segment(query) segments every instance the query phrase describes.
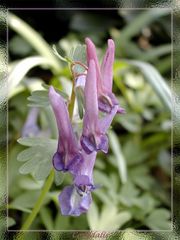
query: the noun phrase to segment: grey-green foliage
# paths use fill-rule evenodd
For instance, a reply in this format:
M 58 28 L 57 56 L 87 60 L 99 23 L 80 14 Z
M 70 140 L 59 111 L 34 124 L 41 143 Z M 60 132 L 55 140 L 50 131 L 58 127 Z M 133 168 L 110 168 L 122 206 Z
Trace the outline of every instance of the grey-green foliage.
M 44 180 L 49 174 L 52 167 L 52 158 L 54 153 L 55 153 L 57 146 L 57 140 L 48 139 L 40 138 L 21 138 L 17 141 L 21 144 L 29 147 L 30 148 L 26 149 L 20 153 L 19 152 L 18 158 L 17 156 L 18 161 L 23 162 L 22 166 L 20 167 L 19 172 L 22 174 L 27 174 L 31 173 L 37 180 Z
M 31 94 L 32 95 L 28 97 L 29 102 L 28 106 L 33 107 L 46 107 L 50 104 L 49 100 L 48 93 L 49 86 L 45 84 L 41 85 L 46 89 L 42 90 L 37 90 L 32 92 Z M 67 100 L 68 99 L 68 95 L 65 93 L 56 88 L 55 87 L 56 92 L 60 94 L 61 96 Z

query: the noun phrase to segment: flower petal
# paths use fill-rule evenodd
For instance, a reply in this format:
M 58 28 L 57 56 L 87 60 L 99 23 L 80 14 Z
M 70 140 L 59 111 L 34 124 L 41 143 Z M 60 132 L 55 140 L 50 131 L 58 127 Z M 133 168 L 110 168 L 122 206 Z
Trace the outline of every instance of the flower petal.
M 92 60 L 93 59 L 95 63 L 97 78 L 97 83 L 96 81 L 98 91 L 99 93 L 102 92 L 102 83 L 101 76 L 100 67 L 97 56 L 96 51 L 96 49 L 94 43 L 88 38 L 86 38 L 85 41 L 87 48 L 87 63 L 89 66 L 90 60 Z
M 108 48 L 103 59 L 103 61 L 101 67 L 101 73 L 103 85 L 104 88 L 105 86 L 105 90 L 109 92 L 112 92 L 113 73 L 113 68 L 114 56 L 115 48 L 114 41 L 111 39 L 109 39 L 108 42 Z
M 100 118 L 99 125 L 100 130 L 101 128 L 101 133 L 104 134 L 105 134 L 108 129 L 110 126 L 113 120 L 115 115 L 116 115 L 118 108 L 119 108 L 118 105 L 115 105 L 112 109 L 110 113 L 106 114 L 101 120 Z
M 52 86 L 50 86 L 49 91 L 49 99 L 55 115 L 58 128 L 59 131 L 62 139 L 65 141 L 70 141 L 72 144 L 72 146 L 76 145 L 75 138 L 69 117 L 69 113 L 68 112 L 67 107 L 63 98 L 57 93 L 56 92 Z
M 96 77 L 96 72 L 94 60 L 90 60 L 89 65 L 86 81 L 84 93 L 85 97 L 85 112 L 84 119 L 83 134 L 86 135 L 91 132 L 94 132 L 97 124 L 98 114 L 98 105 L 97 96 Z
M 81 215 L 83 213 L 87 212 L 92 201 L 91 193 L 89 192 L 81 196 L 78 192 L 75 186 L 68 186 L 64 188 L 60 194 L 59 197 L 60 206 L 62 215 L 66 215 L 77 216 Z

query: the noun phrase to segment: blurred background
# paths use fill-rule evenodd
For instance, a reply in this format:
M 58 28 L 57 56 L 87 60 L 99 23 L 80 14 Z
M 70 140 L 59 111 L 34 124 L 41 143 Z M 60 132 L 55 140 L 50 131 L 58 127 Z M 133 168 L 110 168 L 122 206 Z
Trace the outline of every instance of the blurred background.
M 99 154 L 95 164 L 94 177 L 95 184 L 102 184 L 102 188 L 93 192 L 93 203 L 88 213 L 77 218 L 61 216 L 57 199 L 60 189 L 72 181 L 69 176 L 60 176 L 63 180 L 62 185 L 58 186 L 54 184 L 47 196 L 38 216 L 32 224 L 31 229 L 63 230 L 109 230 L 109 231 L 126 229 L 157 230 L 171 230 L 171 224 L 171 103 L 169 99 L 169 90 L 171 86 L 171 78 L 172 74 L 171 65 L 171 12 L 167 9 L 129 10 L 120 9 L 118 10 L 14 10 L 9 12 L 9 68 L 12 86 L 10 86 L 9 105 L 9 152 L 8 173 L 9 195 L 9 229 L 20 229 L 24 220 L 32 209 L 42 188 L 45 179 L 38 180 L 21 168 L 21 175 L 19 172 L 22 162 L 17 161 L 17 156 L 24 148 L 16 142 L 23 134 L 22 130 L 30 112 L 27 99 L 33 90 L 40 90 L 42 82 L 53 85 L 69 94 L 71 76 L 67 65 L 62 62 L 53 54 L 52 45 L 56 45 L 57 49 L 63 56 L 68 55 L 71 48 L 83 43 L 86 36 L 90 37 L 97 46 L 98 54 L 101 60 L 107 46 L 107 39 L 111 38 L 115 41 L 116 49 L 116 56 L 114 66 L 114 84 L 113 89 L 122 107 L 126 109 L 126 115 L 116 116 L 109 132 L 110 148 L 108 155 Z M 46 114 L 44 108 L 40 107 L 35 122 L 43 137 L 51 135 Z M 52 63 L 44 63 L 39 60 L 36 64 L 31 57 L 39 55 L 43 57 Z

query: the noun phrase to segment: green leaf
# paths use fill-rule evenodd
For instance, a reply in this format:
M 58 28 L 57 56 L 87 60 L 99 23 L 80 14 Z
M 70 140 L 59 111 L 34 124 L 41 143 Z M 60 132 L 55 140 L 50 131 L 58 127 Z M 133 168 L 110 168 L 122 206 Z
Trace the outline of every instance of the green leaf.
M 125 183 L 122 187 L 120 192 L 119 197 L 120 202 L 126 206 L 130 207 L 131 206 L 132 206 L 134 202 L 134 198 L 135 200 L 139 194 L 140 191 L 139 190 L 132 182 L 129 181 Z
M 58 213 L 57 211 L 57 215 L 56 216 L 54 226 L 55 224 L 54 229 L 55 230 L 71 230 L 72 224 L 70 222 L 71 219 L 66 216 L 62 216 L 59 211 Z
M 82 63 L 86 65 L 86 46 L 84 45 L 80 45 L 80 44 L 75 47 L 71 48 L 70 52 L 69 52 L 68 56 L 74 63 L 74 61 L 78 62 L 77 61 Z M 73 68 L 76 73 L 79 74 L 84 73 L 84 72 L 86 69 L 82 66 L 78 64 L 76 64 L 74 68 Z
M 54 178 L 56 186 L 59 186 L 63 183 L 65 175 L 62 171 L 55 171 L 55 178 Z
M 47 59 L 43 57 L 37 56 L 32 56 L 34 57 L 29 57 L 25 58 L 17 63 L 12 70 L 9 75 L 8 80 L 8 95 L 10 96 L 12 91 L 13 91 L 16 86 L 22 81 L 24 77 L 28 72 L 31 69 L 36 66 L 44 66 L 48 67 L 51 66 L 51 62 Z
M 40 215 L 42 222 L 46 228 L 48 230 L 52 230 L 54 229 L 54 225 L 52 217 L 52 212 L 49 208 L 45 207 L 43 207 L 42 209 L 41 207 L 40 214 Z
M 165 172 L 167 174 L 170 176 L 171 174 L 171 156 L 168 151 L 164 150 L 160 151 L 158 158 L 159 164 L 161 167 Z
M 99 230 L 114 231 L 120 229 L 125 223 L 129 221 L 132 217 L 130 213 L 131 212 L 126 211 L 118 212 L 117 208 L 115 206 L 111 206 L 111 211 L 108 205 L 104 205 L 102 209 L 101 214 L 99 218 L 98 222 L 95 229 L 92 230 Z
M 127 60 L 128 63 L 139 68 L 142 73 L 144 74 L 145 78 L 152 87 L 156 93 L 162 101 L 162 102 L 169 112 L 173 111 L 172 110 L 172 99 L 171 101 L 172 96 L 170 88 L 168 86 L 165 81 L 156 69 L 150 64 L 144 62 L 132 60 Z
M 13 226 L 17 223 L 15 221 L 12 217 L 8 217 L 8 228 Z
M 39 191 L 27 191 L 29 192 L 25 192 L 20 195 L 16 198 L 10 203 L 10 208 L 20 209 L 24 210 L 22 209 L 29 209 L 33 208 L 34 205 L 37 200 L 37 199 L 39 195 Z
M 142 120 L 139 114 L 133 113 L 129 113 L 127 114 L 126 114 L 122 116 L 118 116 L 116 117 L 116 121 L 118 121 L 124 128 L 130 132 L 134 132 L 132 133 L 139 132 L 141 130 L 142 122 Z
M 121 38 L 128 39 L 132 38 L 134 36 L 140 32 L 143 28 L 152 22 L 156 20 L 156 19 L 166 15 L 170 14 L 170 9 L 148 9 L 150 10 L 143 11 L 135 18 L 127 25 L 126 26 L 121 32 Z
M 141 142 L 140 142 L 135 139 L 135 140 L 130 137 L 126 143 L 125 142 L 122 149 L 126 159 L 127 165 L 130 166 L 136 165 L 146 160 L 148 155 L 147 151 L 143 150 L 141 146 Z
M 42 188 L 44 181 L 37 181 L 32 177 L 29 175 L 25 176 L 23 178 L 21 177 L 18 182 L 21 189 L 22 191 L 22 189 L 27 190 L 37 190 Z
M 150 229 L 155 230 L 170 230 L 171 228 L 171 223 L 169 219 L 170 219 L 170 212 L 166 209 L 160 208 L 155 210 L 145 219 L 145 223 Z
M 30 94 L 32 95 L 28 97 L 28 101 L 30 102 L 28 105 L 28 106 L 33 107 L 48 107 L 46 106 L 50 105 L 48 94 L 48 90 L 50 86 L 48 86 L 48 89 L 44 90 L 40 90 L 34 91 Z M 60 94 L 61 96 L 67 100 L 68 99 L 68 95 L 61 91 L 56 88 L 55 87 L 56 92 Z
M 93 201 L 91 205 L 89 211 L 88 209 L 87 218 L 90 229 L 91 230 L 97 230 L 96 228 L 98 225 L 99 221 L 99 217 L 98 208 L 95 202 Z
M 18 142 L 26 146 L 30 146 L 30 148 L 26 149 L 20 153 L 19 154 L 17 158 L 19 160 L 17 161 L 26 162 L 20 167 L 19 172 L 22 174 L 26 174 L 31 173 L 33 176 L 37 181 L 42 180 L 44 180 L 49 174 L 52 167 L 52 158 L 56 150 L 57 146 L 57 141 L 55 140 L 50 139 L 34 138 L 22 138 L 24 139 L 19 139 Z
M 124 156 L 122 152 L 120 143 L 119 142 L 118 138 L 114 132 L 110 131 L 109 132 L 109 138 L 111 147 L 114 154 L 117 160 L 117 164 L 119 172 L 120 178 L 123 184 L 124 183 L 127 181 L 127 173 L 126 162 Z
M 133 168 L 129 170 L 129 176 L 133 183 L 134 183 L 141 188 L 145 190 L 150 190 L 152 187 L 154 183 L 154 182 L 153 178 L 149 175 L 147 166 L 143 165 L 139 166 Z

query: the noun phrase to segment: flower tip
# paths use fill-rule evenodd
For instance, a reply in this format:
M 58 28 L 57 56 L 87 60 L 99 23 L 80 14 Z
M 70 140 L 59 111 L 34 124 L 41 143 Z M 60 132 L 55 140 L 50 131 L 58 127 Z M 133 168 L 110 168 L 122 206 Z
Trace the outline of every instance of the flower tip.
M 52 94 L 56 93 L 56 92 L 53 86 L 50 86 L 49 89 L 49 96 L 52 96 Z
M 113 39 L 108 39 L 108 47 L 109 47 L 114 49 L 115 45 Z
M 86 45 L 87 43 L 91 43 L 92 42 L 90 38 L 86 37 L 85 40 Z

